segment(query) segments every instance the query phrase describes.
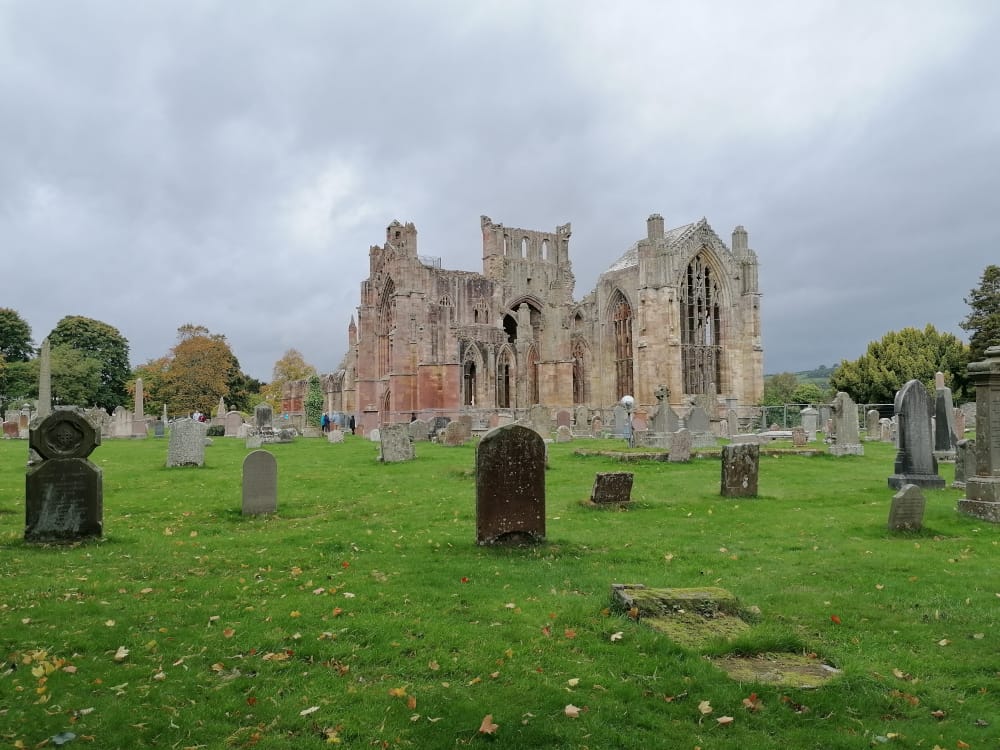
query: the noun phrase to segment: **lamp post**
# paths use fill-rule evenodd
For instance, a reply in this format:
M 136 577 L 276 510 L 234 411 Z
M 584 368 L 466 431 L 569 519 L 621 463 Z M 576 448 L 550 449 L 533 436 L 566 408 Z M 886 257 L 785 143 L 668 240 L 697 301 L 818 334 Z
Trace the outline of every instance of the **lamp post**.
M 634 433 L 632 419 L 633 410 L 635 401 L 631 395 L 624 395 L 620 401 L 621 405 L 625 408 L 627 414 L 626 423 L 624 429 L 624 435 L 629 448 L 633 448 L 635 444 Z

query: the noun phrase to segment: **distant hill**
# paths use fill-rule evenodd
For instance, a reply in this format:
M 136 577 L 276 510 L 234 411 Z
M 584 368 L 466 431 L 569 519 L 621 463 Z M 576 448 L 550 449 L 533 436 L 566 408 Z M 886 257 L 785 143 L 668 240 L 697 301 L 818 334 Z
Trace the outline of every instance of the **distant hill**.
M 825 392 L 829 389 L 829 380 L 836 368 L 835 366 L 830 366 L 820 365 L 813 369 L 793 373 L 800 383 L 812 383 L 816 385 Z M 777 373 L 765 374 L 765 379 L 771 377 Z

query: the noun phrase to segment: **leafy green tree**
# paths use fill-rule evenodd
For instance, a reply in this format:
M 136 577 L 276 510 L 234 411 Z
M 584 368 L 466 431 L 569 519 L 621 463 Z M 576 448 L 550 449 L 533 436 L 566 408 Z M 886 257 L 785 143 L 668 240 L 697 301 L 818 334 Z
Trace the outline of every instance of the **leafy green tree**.
M 52 347 L 68 346 L 101 364 L 100 383 L 96 391 L 85 402 L 92 403 L 111 411 L 118 406 L 129 404 L 129 395 L 127 387 L 131 372 L 129 361 L 129 342 L 115 327 L 103 322 L 82 316 L 66 316 L 60 320 L 48 337 Z
M 831 378 L 831 387 L 836 391 L 845 391 L 858 403 L 892 403 L 897 390 L 911 379 L 921 380 L 933 393 L 935 372 L 940 371 L 945 374 L 945 381 L 957 396 L 964 395 L 967 379 L 965 370 L 969 359 L 969 348 L 952 334 L 939 332 L 929 323 L 923 330 L 910 327 L 887 333 L 881 340 L 870 343 L 865 354 L 857 360 L 841 362 Z
M 32 336 L 30 327 L 15 310 L 8 308 L 0 308 L 0 357 L 7 362 L 23 362 L 34 356 L 35 350 L 31 342 Z
M 91 399 L 100 392 L 102 373 L 101 362 L 81 351 L 68 346 L 56 346 L 51 348 L 51 384 L 53 404 L 74 405 L 85 407 L 93 405 Z M 36 365 L 34 369 L 37 378 L 37 359 L 33 361 Z
M 314 374 L 309 379 L 309 387 L 304 406 L 305 408 L 307 424 L 313 426 L 319 426 L 324 406 L 324 397 L 322 392 L 320 378 Z
M 259 394 L 263 385 L 260 381 L 242 372 L 238 360 L 233 356 L 231 374 L 228 384 L 229 393 L 227 397 L 227 402 L 230 408 L 234 410 L 248 412 L 261 400 Z
M 988 265 L 985 269 L 978 286 L 970 291 L 969 297 L 964 299 L 971 309 L 969 314 L 960 325 L 965 331 L 970 332 L 969 346 L 970 352 L 970 361 L 978 361 L 984 358 L 986 349 L 991 346 L 1000 345 L 1000 266 Z
M 790 372 L 785 372 L 765 377 L 762 405 L 775 406 L 793 403 L 792 396 L 798 384 L 798 380 L 795 374 Z
M 301 380 L 307 380 L 318 373 L 314 366 L 306 362 L 303 355 L 295 348 L 287 350 L 284 354 L 274 365 L 271 382 L 260 388 L 260 395 L 269 403 L 276 412 L 281 410 L 282 394 L 286 383 Z
M 792 394 L 792 403 L 801 404 L 817 404 L 825 402 L 828 400 L 822 389 L 815 383 L 808 382 L 798 384 L 795 388 Z
M 38 397 L 38 364 L 37 360 L 7 362 L 3 368 L 3 381 L 2 386 L 3 408 L 19 407 L 25 403 L 32 401 Z

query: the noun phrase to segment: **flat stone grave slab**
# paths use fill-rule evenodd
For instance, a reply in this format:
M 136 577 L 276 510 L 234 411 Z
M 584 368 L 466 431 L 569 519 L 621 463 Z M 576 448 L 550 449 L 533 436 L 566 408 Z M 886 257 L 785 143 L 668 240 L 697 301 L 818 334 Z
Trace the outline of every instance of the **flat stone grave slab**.
M 643 584 L 612 584 L 612 597 L 615 603 L 636 619 L 665 634 L 674 642 L 683 647 L 698 650 L 713 642 L 733 640 L 750 629 L 749 613 L 732 593 L 718 587 L 678 588 L 648 588 Z M 795 653 L 768 653 L 754 654 L 729 654 L 711 658 L 712 662 L 734 680 L 801 688 L 816 688 L 840 673 L 819 659 Z

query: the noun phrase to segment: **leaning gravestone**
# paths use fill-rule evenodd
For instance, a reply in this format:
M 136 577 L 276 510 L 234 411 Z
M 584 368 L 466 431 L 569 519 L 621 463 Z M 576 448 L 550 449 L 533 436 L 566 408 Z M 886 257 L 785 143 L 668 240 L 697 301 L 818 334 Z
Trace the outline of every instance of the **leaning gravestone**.
M 411 441 L 407 424 L 394 424 L 382 427 L 380 443 L 380 461 L 386 463 L 408 461 L 414 459 L 414 449 Z
M 477 543 L 481 545 L 543 541 L 545 536 L 545 472 L 546 450 L 544 441 L 535 430 L 518 425 L 509 425 L 493 429 L 482 438 L 476 449 L 476 495 Z
M 759 466 L 759 444 L 732 444 L 722 447 L 721 495 L 725 497 L 757 497 Z
M 860 442 L 860 435 L 857 406 L 847 393 L 838 391 L 830 408 L 832 413 L 832 432 L 834 437 L 829 449 L 829 453 L 834 456 L 857 455 L 864 455 L 864 449 Z
M 984 361 L 969 363 L 968 375 L 976 390 L 976 475 L 966 477 L 966 496 L 958 501 L 958 511 L 994 523 L 1000 523 L 1000 345 L 987 348 Z
M 691 459 L 693 440 L 691 432 L 687 428 L 682 428 L 673 434 L 669 451 L 668 458 L 669 462 L 689 462 Z
M 634 475 L 630 472 L 606 472 L 596 474 L 590 500 L 594 504 L 600 505 L 609 504 L 623 505 L 631 501 L 630 495 L 633 484 Z
M 89 537 L 101 537 L 103 530 L 103 491 L 102 470 L 87 458 L 100 442 L 100 433 L 84 415 L 72 409 L 56 409 L 29 429 L 29 446 L 42 460 L 27 469 L 24 540 L 30 542 L 73 541 Z
M 246 456 L 243 462 L 242 485 L 242 515 L 254 515 L 275 513 L 277 509 L 277 466 L 275 457 L 269 452 L 264 450 L 254 450 Z
M 926 502 L 920 487 L 912 484 L 904 484 L 893 497 L 887 524 L 889 531 L 916 531 L 922 528 L 923 519 Z
M 931 400 L 926 388 L 919 380 L 914 379 L 907 382 L 895 395 L 894 405 L 898 426 L 897 454 L 894 465 L 894 474 L 887 479 L 890 488 L 899 489 L 908 484 L 937 489 L 945 487 L 945 480 L 938 475 L 937 461 L 933 454 L 933 436 L 931 428 Z
M 207 428 L 205 423 L 186 418 L 173 421 L 168 446 L 167 467 L 194 466 L 204 466 L 205 442 Z

